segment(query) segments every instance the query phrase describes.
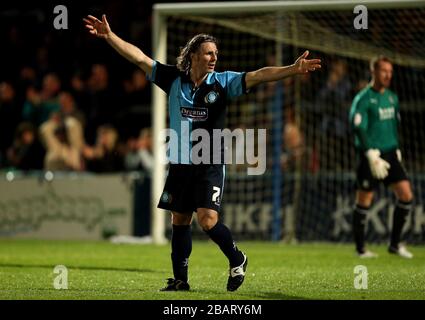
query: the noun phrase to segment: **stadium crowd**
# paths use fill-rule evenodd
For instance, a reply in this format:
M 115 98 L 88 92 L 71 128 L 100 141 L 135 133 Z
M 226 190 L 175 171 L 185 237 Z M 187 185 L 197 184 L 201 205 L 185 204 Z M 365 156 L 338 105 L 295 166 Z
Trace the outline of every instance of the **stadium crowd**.
M 150 52 L 151 18 L 151 6 L 139 6 L 137 1 L 126 1 L 125 6 L 133 5 L 132 17 L 128 17 L 128 9 L 116 2 L 106 3 L 69 11 L 69 30 L 55 30 L 51 23 L 52 16 L 45 15 L 52 9 L 47 5 L 31 8 L 2 10 L 0 21 L 3 44 L 0 53 L 0 160 L 0 169 L 11 168 L 25 171 L 32 170 L 51 170 L 105 172 L 144 169 L 148 172 L 152 166 L 150 122 L 151 88 L 143 72 L 130 64 L 116 62 L 112 53 L 84 32 L 81 18 L 86 11 L 108 10 L 117 29 L 131 35 L 131 41 L 142 44 Z

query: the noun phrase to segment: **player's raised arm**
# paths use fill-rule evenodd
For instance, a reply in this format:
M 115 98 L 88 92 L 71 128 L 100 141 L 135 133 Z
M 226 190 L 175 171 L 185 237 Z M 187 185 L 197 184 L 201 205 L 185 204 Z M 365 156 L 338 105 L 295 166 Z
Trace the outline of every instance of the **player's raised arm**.
M 102 15 L 102 21 L 93 16 L 89 15 L 82 20 L 86 23 L 86 27 L 90 33 L 98 37 L 106 40 L 118 53 L 131 62 L 135 64 L 141 68 L 146 74 L 151 74 L 153 64 L 153 60 L 142 52 L 139 48 L 125 41 L 112 32 L 106 18 L 106 15 Z
M 255 71 L 249 72 L 246 75 L 246 85 L 247 89 L 248 89 L 263 82 L 275 81 L 280 80 L 284 78 L 298 74 L 302 74 L 314 71 L 321 68 L 321 59 L 312 59 L 308 60 L 306 59 L 310 52 L 307 49 L 292 65 L 280 67 L 265 67 Z

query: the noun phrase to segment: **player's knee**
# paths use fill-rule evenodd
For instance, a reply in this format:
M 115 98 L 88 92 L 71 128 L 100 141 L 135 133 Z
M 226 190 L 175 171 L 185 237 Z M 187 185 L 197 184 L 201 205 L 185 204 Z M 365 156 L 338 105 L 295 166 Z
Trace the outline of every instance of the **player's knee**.
M 403 202 L 405 203 L 409 203 L 413 202 L 413 196 L 412 192 L 406 192 L 399 194 L 398 199 L 398 200 Z
M 358 190 L 356 192 L 356 198 L 355 202 L 357 206 L 358 205 L 365 208 L 369 208 L 372 204 L 374 196 L 374 191 Z
M 396 196 L 398 200 L 406 203 L 411 202 L 412 202 L 414 197 L 410 183 L 407 181 L 401 181 L 401 182 L 394 184 L 393 189 Z
M 207 231 L 211 229 L 216 225 L 217 221 L 217 216 L 212 214 L 206 214 L 199 217 L 198 216 L 198 220 L 199 224 L 204 231 Z
M 397 190 L 396 195 L 396 196 L 398 200 L 406 203 L 414 201 L 413 200 L 413 194 L 410 187 L 405 187 Z
M 370 208 L 372 204 L 373 198 L 361 198 L 356 200 L 356 205 L 364 208 Z
M 191 224 L 192 217 L 190 216 L 192 215 L 180 214 L 172 213 L 172 224 L 175 225 L 187 225 Z

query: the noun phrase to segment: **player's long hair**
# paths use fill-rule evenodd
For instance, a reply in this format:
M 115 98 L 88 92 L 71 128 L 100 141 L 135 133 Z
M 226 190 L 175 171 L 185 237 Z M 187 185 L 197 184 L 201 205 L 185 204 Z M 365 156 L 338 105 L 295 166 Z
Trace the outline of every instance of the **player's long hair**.
M 178 69 L 186 73 L 190 72 L 191 62 L 191 58 L 189 54 L 194 53 L 198 50 L 202 43 L 207 42 L 213 42 L 217 45 L 217 39 L 211 35 L 205 34 L 198 34 L 189 40 L 185 46 L 180 50 L 180 54 L 177 58 L 177 65 Z

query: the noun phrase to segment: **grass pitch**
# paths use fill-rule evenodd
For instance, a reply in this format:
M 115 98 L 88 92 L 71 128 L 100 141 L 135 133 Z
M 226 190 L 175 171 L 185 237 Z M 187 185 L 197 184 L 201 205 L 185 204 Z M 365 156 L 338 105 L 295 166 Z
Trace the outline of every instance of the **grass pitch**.
M 287 245 L 279 243 L 259 242 L 239 242 L 238 247 L 247 253 L 249 261 L 245 282 L 236 292 L 228 293 L 226 287 L 228 272 L 227 260 L 215 244 L 209 241 L 198 241 L 193 243 L 193 249 L 190 261 L 189 280 L 192 290 L 188 292 L 161 292 L 157 290 L 164 286 L 168 277 L 172 276 L 170 257 L 170 246 L 112 244 L 108 242 L 69 241 L 12 240 L 2 239 L 0 243 L 0 299 L 128 299 L 151 300 L 254 300 L 319 299 L 406 299 L 425 300 L 425 246 L 413 246 L 409 248 L 416 257 L 408 260 L 387 253 L 385 246 L 369 246 L 379 254 L 379 258 L 371 260 L 360 259 L 355 256 L 353 246 L 346 244 L 309 244 Z M 58 290 L 53 287 L 54 280 L 58 275 L 53 272 L 56 265 L 65 265 L 68 271 L 68 290 Z M 360 290 L 354 288 L 354 268 L 358 265 L 366 265 L 368 274 L 367 289 Z

